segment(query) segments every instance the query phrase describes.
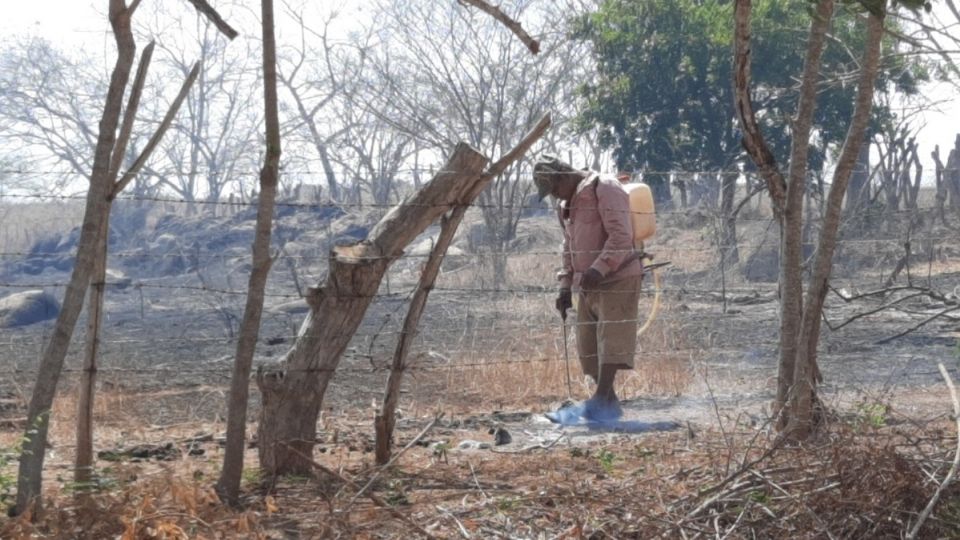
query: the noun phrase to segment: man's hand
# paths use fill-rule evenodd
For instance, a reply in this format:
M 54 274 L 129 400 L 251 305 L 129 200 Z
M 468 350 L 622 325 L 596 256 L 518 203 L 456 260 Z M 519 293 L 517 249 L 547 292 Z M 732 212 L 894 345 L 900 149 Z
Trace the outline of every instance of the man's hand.
M 567 310 L 572 309 L 572 296 L 571 289 L 567 288 L 561 289 L 555 302 L 556 309 L 560 312 L 561 318 L 565 320 Z
M 581 279 L 581 288 L 584 290 L 591 290 L 597 288 L 604 277 L 599 271 L 594 268 L 591 268 L 584 272 Z

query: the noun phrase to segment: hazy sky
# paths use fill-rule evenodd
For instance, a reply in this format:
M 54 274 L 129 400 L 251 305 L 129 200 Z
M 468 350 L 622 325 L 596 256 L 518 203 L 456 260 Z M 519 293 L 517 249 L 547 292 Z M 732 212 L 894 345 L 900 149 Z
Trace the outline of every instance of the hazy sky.
M 104 58 L 106 51 L 112 56 L 106 62 L 112 65 L 113 41 L 104 15 L 107 5 L 107 0 L 33 0 L 26 2 L 12 2 L 8 0 L 5 5 L 4 16 L 0 21 L 0 36 L 7 37 L 19 34 L 38 34 L 75 51 L 83 50 L 89 54 Z M 940 144 L 942 149 L 951 145 L 954 137 L 960 130 L 960 97 L 953 88 L 927 89 L 932 94 L 950 102 L 940 106 L 941 111 L 931 110 L 927 111 L 923 120 L 927 126 L 920 134 L 920 152 L 926 169 L 930 170 L 929 156 L 934 144 Z M 330 8 L 338 5 L 357 7 L 356 0 L 326 0 L 321 4 Z M 250 2 L 251 6 L 257 6 L 256 2 Z

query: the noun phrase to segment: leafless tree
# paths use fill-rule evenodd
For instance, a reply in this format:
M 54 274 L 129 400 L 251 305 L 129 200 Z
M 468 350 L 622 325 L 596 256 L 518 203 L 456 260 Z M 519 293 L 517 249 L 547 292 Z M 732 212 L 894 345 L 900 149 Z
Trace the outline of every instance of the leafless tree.
M 277 191 L 281 150 L 281 143 L 277 88 L 277 59 L 273 1 L 261 0 L 261 17 L 263 54 L 264 112 L 266 129 L 265 160 L 261 170 L 255 238 L 252 251 L 252 270 L 249 277 L 247 300 L 239 334 L 228 402 L 227 432 L 223 466 L 216 490 L 223 499 L 231 504 L 237 505 L 243 468 L 246 434 L 247 412 L 251 371 L 254 353 L 259 334 L 266 283 L 272 263 L 270 248 L 273 218 Z
M 920 191 L 923 169 L 918 153 L 918 145 L 916 141 L 917 129 L 907 121 L 892 124 L 875 137 L 875 145 L 878 150 L 879 158 L 876 180 L 877 196 L 882 196 L 886 209 L 895 211 L 901 208 L 917 210 L 917 199 Z
M 122 122 L 123 102 L 132 71 L 136 49 L 131 20 L 140 2 L 135 0 L 128 6 L 125 0 L 109 0 L 108 16 L 117 46 L 117 59 L 112 72 L 98 132 L 76 260 L 51 337 L 43 352 L 27 411 L 27 425 L 19 464 L 16 505 L 12 512 L 21 514 L 40 502 L 43 466 L 52 404 L 65 358 L 86 294 L 94 280 L 99 284 L 91 300 L 91 309 L 100 310 L 102 305 L 103 270 L 106 256 L 106 237 L 112 201 L 132 180 L 166 131 L 199 71 L 198 64 L 190 71 L 180 92 L 140 155 L 121 176 L 121 169 L 143 86 L 141 74 L 149 63 L 151 44 L 144 52 Z M 95 355 L 98 328 L 94 325 L 88 339 Z M 84 386 L 91 389 L 94 370 L 85 375 Z M 204 0 L 189 0 L 194 4 L 211 10 Z
M 946 225 L 947 221 L 945 209 L 950 208 L 960 213 L 960 133 L 955 138 L 953 147 L 948 152 L 946 163 L 942 161 L 939 145 L 936 146 L 932 155 L 935 163 L 936 185 L 937 190 L 936 199 L 941 219 Z
M 0 53 L 0 117 L 4 125 L 0 139 L 11 155 L 17 155 L 17 168 L 26 172 L 30 190 L 38 192 L 55 192 L 66 184 L 89 173 L 97 137 L 96 119 L 106 93 L 103 77 L 91 61 L 71 58 L 42 38 L 32 37 L 14 41 Z
M 260 45 L 255 39 L 228 44 L 218 37 L 218 29 L 214 23 L 200 13 L 176 11 L 181 5 L 153 3 L 147 36 L 160 36 L 171 23 L 182 28 L 183 40 L 158 40 L 157 62 L 166 80 L 177 80 L 189 72 L 195 59 L 199 58 L 202 68 L 197 82 L 178 118 L 157 154 L 144 169 L 143 179 L 187 201 L 219 201 L 227 192 L 248 193 L 261 155 L 259 151 L 259 132 L 262 128 L 262 108 L 258 105 L 261 95 L 258 89 L 261 76 L 256 64 L 260 55 L 256 48 Z M 161 99 L 148 101 L 152 114 L 159 116 L 167 104 Z M 207 209 L 215 209 L 216 205 L 207 205 Z
M 278 67 L 279 79 L 291 102 L 290 107 L 296 111 L 283 127 L 285 138 L 294 144 L 309 148 L 320 162 L 328 196 L 332 201 L 341 201 L 344 178 L 338 178 L 336 167 L 339 161 L 339 137 L 353 126 L 342 121 L 342 114 L 358 85 L 357 80 L 365 62 L 363 37 L 356 36 L 354 44 L 337 43 L 330 35 L 332 25 L 344 24 L 343 15 L 336 12 L 327 14 L 317 30 L 308 22 L 304 4 L 296 6 L 286 3 L 287 16 L 295 23 L 299 40 L 278 50 Z M 314 160 L 304 159 L 307 164 Z
M 456 3 L 409 0 L 399 2 L 381 1 L 377 4 L 381 14 L 376 22 L 383 45 L 372 52 L 366 90 L 361 98 L 378 115 L 435 150 L 448 147 L 463 134 L 471 144 L 489 155 L 501 152 L 547 110 L 554 111 L 556 129 L 549 137 L 558 137 L 572 114 L 573 93 L 578 81 L 570 64 L 588 63 L 586 55 L 578 56 L 570 48 L 581 46 L 564 39 L 554 38 L 540 48 L 540 55 L 531 56 L 527 47 L 512 35 L 502 31 L 497 21 L 480 11 L 464 8 Z M 479 199 L 487 237 L 486 247 L 492 252 L 494 281 L 502 284 L 506 278 L 506 256 L 516 232 L 526 197 L 530 192 L 529 169 L 522 163 L 504 173 Z M 513 18 L 531 21 L 532 35 L 558 31 L 553 3 L 535 0 L 514 0 L 499 6 Z

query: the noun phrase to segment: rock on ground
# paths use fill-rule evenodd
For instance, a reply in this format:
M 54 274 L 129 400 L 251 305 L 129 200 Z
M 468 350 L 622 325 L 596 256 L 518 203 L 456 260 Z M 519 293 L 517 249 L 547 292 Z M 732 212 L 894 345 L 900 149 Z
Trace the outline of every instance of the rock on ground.
M 60 307 L 58 301 L 51 294 L 41 290 L 32 290 L 13 294 L 0 299 L 0 327 L 5 328 L 28 325 L 55 318 L 58 314 Z

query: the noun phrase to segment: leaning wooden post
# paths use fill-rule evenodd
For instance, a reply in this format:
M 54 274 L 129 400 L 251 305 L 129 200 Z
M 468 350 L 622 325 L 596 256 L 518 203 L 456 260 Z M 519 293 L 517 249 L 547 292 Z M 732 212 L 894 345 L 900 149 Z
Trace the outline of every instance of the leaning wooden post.
M 76 446 L 74 480 L 79 487 L 78 494 L 85 494 L 87 485 L 92 478 L 93 464 L 93 411 L 95 396 L 96 376 L 105 289 L 109 228 L 109 212 L 103 219 L 98 233 L 99 237 L 91 279 L 91 290 L 89 294 L 87 330 L 84 362 L 81 377 L 77 414 Z M 142 53 L 118 137 L 111 156 L 110 175 L 110 183 L 116 180 L 132 131 L 134 121 L 144 86 L 147 72 L 156 42 L 150 42 Z
M 393 359 L 391 371 L 380 412 L 375 416 L 376 450 L 376 462 L 382 466 L 390 461 L 392 436 L 395 424 L 395 412 L 400 393 L 400 388 L 404 372 L 408 366 L 407 357 L 422 313 L 439 272 L 442 262 L 468 207 L 465 202 L 453 208 L 450 214 L 441 218 L 441 231 L 421 274 L 417 288 L 410 303 Z M 546 131 L 550 125 L 550 116 L 544 116 L 513 150 L 492 166 L 483 175 L 490 180 L 498 176 L 525 153 Z M 464 194 L 463 201 L 472 201 L 489 182 L 484 182 L 477 186 L 473 186 Z
M 466 186 L 484 184 L 483 170 L 489 159 L 463 142 L 456 147 L 443 169 L 424 187 L 403 203 L 393 208 L 370 232 L 367 239 L 354 244 L 338 246 L 331 250 L 328 274 L 319 286 L 308 289 L 306 300 L 311 308 L 291 349 L 279 364 L 259 367 L 256 380 L 263 398 L 258 429 L 258 448 L 261 468 L 267 477 L 312 472 L 311 461 L 302 457 L 312 455 L 317 421 L 325 392 L 344 352 L 376 294 L 387 269 L 413 239 L 450 209 L 463 202 L 461 196 Z

